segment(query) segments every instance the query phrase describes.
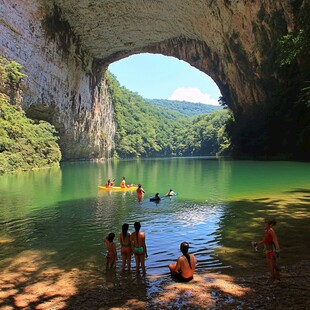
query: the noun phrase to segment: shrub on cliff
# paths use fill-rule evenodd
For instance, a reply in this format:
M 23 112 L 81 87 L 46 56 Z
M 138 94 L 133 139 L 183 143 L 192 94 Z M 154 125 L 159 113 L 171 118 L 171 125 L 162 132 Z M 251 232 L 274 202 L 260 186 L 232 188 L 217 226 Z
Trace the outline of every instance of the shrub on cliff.
M 30 170 L 34 168 L 39 168 L 57 166 L 61 158 L 61 153 L 58 145 L 56 142 L 55 130 L 53 126 L 46 122 L 42 121 L 36 124 L 31 120 L 27 118 L 22 110 L 16 106 L 11 106 L 6 98 L 0 98 L 0 174 L 26 170 Z
M 9 98 L 11 104 L 18 104 L 21 100 L 22 84 L 23 78 L 25 75 L 21 72 L 22 68 L 20 64 L 16 62 L 0 56 L 0 93 L 6 94 Z
M 58 164 L 61 158 L 61 153 L 57 142 L 58 137 L 54 136 L 56 132 L 54 126 L 44 121 L 37 123 L 26 117 L 24 112 L 18 104 L 21 91 L 23 73 L 21 72 L 22 66 L 16 62 L 0 57 L 0 174 L 14 172 L 24 170 L 30 170 L 34 168 L 50 167 Z

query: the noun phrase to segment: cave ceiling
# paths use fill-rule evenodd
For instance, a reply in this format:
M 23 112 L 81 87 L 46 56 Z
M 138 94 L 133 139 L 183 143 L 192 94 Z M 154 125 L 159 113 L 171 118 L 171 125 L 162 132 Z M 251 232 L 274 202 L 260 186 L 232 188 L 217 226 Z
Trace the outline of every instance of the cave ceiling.
M 93 58 L 100 60 L 106 68 L 111 63 L 131 55 L 145 52 L 162 54 L 183 60 L 212 77 L 225 97 L 230 101 L 230 107 L 235 110 L 247 102 L 255 103 L 264 101 L 268 95 L 264 89 L 266 74 L 266 58 L 275 38 L 293 27 L 293 18 L 288 1 L 268 1 L 186 0 L 81 0 L 58 0 L 52 1 L 44 0 L 51 6 L 57 6 L 61 12 L 61 18 L 66 20 L 79 39 L 82 46 Z

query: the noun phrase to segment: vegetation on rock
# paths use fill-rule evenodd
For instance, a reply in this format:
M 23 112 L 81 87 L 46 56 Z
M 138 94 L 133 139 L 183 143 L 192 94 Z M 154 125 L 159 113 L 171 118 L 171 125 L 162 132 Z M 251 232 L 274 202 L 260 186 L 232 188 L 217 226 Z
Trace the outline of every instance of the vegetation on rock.
M 11 105 L 16 102 L 12 93 L 19 92 L 23 75 L 20 71 L 23 68 L 17 63 L 1 58 L 0 65 L 0 159 L 0 174 L 26 170 L 30 170 L 34 168 L 51 167 L 59 164 L 61 157 L 61 153 L 56 141 L 57 141 L 56 132 L 54 126 L 46 122 L 42 121 L 36 123 L 25 116 L 25 112 L 17 105 Z
M 270 95 L 270 101 L 256 105 L 249 103 L 249 107 L 245 112 L 241 109 L 238 111 L 234 111 L 234 118 L 230 119 L 227 125 L 227 131 L 231 141 L 231 147 L 232 155 L 237 158 L 301 160 L 310 160 L 310 61 L 310 18 L 308 13 L 310 8 L 310 4 L 304 4 L 304 7 L 299 10 L 298 25 L 294 32 L 283 35 L 279 41 L 275 42 L 268 57 L 272 70 L 269 75 L 271 81 L 265 81 L 265 86 Z M 274 84 L 272 76 L 275 75 L 281 77 L 281 84 Z

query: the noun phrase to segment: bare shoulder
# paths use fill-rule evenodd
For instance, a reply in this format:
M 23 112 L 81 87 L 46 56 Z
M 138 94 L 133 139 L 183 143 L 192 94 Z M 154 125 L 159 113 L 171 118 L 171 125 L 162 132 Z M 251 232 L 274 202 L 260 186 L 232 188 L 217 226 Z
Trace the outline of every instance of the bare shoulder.
M 268 232 L 272 235 L 275 235 L 275 232 L 273 228 L 270 228 Z

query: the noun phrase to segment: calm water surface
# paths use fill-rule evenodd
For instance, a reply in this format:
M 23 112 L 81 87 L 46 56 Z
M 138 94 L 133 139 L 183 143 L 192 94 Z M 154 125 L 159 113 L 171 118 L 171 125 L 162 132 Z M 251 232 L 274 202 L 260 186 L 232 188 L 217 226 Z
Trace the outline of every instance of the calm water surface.
M 232 238 L 232 234 L 248 234 L 249 230 L 243 231 L 240 227 L 248 225 L 254 218 L 261 219 L 279 207 L 276 203 L 264 202 L 276 195 L 286 195 L 299 192 L 309 197 L 310 193 L 310 163 L 294 162 L 264 162 L 219 160 L 207 158 L 176 158 L 172 159 L 159 159 L 116 161 L 101 163 L 70 163 L 62 164 L 61 168 L 22 173 L 15 175 L 5 175 L 0 177 L 0 268 L 4 267 L 7 261 L 25 250 L 36 250 L 52 254 L 48 264 L 56 264 L 64 268 L 75 268 L 90 270 L 93 275 L 105 273 L 104 238 L 110 232 L 119 233 L 124 222 L 129 223 L 131 232 L 135 221 L 140 221 L 142 225 L 141 230 L 146 232 L 149 257 L 146 262 L 148 274 L 168 274 L 167 265 L 175 260 L 179 253 L 179 243 L 185 240 L 190 242 L 198 261 L 198 272 L 231 267 L 230 262 L 221 260 L 216 253 L 217 248 L 239 246 L 237 238 Z M 108 178 L 116 178 L 119 184 L 122 176 L 126 176 L 127 183 L 141 183 L 146 192 L 143 202 L 137 202 L 135 192 L 120 193 L 99 190 L 97 186 L 105 183 Z M 159 204 L 148 201 L 158 191 L 162 197 L 171 188 L 178 194 L 171 199 L 164 197 Z M 299 220 L 294 217 L 297 212 L 293 205 L 289 211 L 292 221 Z M 308 214 L 309 199 L 299 209 Z M 116 267 L 120 269 L 120 259 Z M 256 228 L 256 232 L 261 232 L 260 228 Z

